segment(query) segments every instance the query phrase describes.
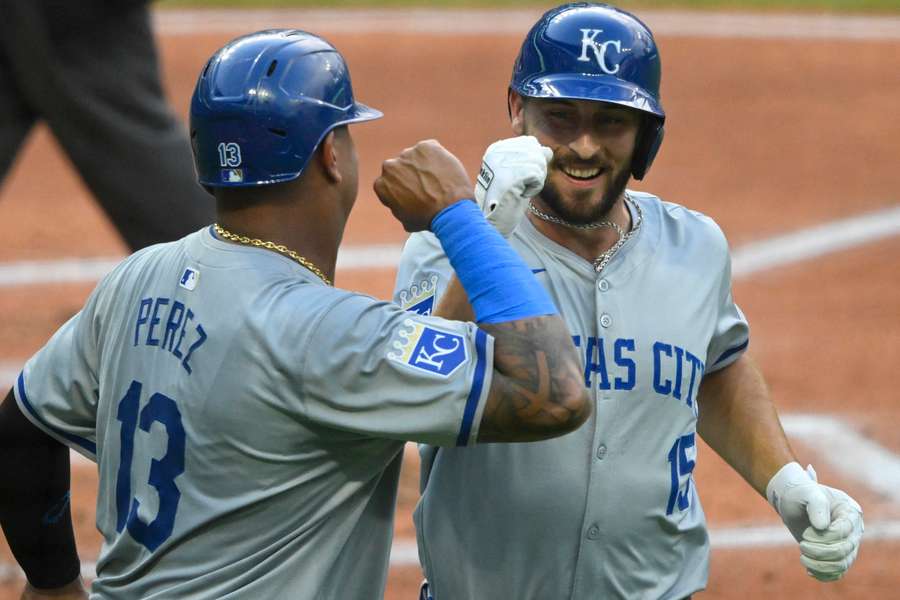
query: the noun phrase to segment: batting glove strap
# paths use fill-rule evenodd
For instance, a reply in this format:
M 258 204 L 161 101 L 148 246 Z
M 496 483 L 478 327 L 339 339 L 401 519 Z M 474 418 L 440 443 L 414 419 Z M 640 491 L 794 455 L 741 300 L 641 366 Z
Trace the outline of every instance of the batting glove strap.
M 526 203 L 543 189 L 547 174 L 547 166 L 553 154 L 551 149 L 541 145 L 534 136 L 521 136 L 497 141 L 490 145 L 484 154 L 481 168 L 475 185 L 475 199 L 489 223 L 493 225 L 503 237 L 507 237 L 515 230 L 525 213 Z

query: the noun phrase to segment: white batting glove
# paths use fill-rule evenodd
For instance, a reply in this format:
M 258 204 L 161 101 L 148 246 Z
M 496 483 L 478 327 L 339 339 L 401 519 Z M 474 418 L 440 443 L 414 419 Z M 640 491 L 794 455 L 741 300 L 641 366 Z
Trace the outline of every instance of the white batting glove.
M 524 215 L 526 202 L 539 193 L 543 188 L 547 174 L 547 166 L 553 155 L 550 148 L 541 145 L 534 136 L 520 136 L 497 141 L 490 145 L 485 152 L 475 188 L 475 198 L 489 222 L 505 237 L 509 236 L 517 226 Z
M 833 581 L 841 578 L 856 559 L 864 527 L 861 506 L 843 491 L 819 484 L 814 470 L 810 464 L 805 472 L 798 463 L 792 462 L 781 468 L 769 482 L 766 489 L 766 497 L 778 513 L 796 540 L 800 543 L 801 561 L 810 575 L 821 581 Z

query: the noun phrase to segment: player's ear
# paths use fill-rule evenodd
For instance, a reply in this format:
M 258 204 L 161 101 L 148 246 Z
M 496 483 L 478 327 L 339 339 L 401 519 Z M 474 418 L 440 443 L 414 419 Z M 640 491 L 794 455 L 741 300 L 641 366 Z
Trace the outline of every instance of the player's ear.
M 516 135 L 524 135 L 525 130 L 524 123 L 524 100 L 522 96 L 516 92 L 510 89 L 508 93 L 508 108 L 511 121 L 511 125 L 513 130 Z
M 320 144 L 318 155 L 318 159 L 327 178 L 333 183 L 341 183 L 342 177 L 338 162 L 340 158 L 336 143 L 335 131 L 331 130 L 325 137 Z

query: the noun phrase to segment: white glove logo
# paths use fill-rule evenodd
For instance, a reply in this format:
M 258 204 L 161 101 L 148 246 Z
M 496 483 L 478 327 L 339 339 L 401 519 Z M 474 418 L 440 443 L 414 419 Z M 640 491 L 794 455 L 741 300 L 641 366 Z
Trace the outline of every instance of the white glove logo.
M 482 164 L 476 181 L 478 186 L 484 189 L 485 191 L 489 189 L 494 177 L 493 171 L 490 168 L 484 161 Z
M 476 201 L 488 220 L 504 237 L 508 237 L 518 225 L 525 212 L 526 203 L 543 189 L 547 174 L 547 166 L 552 157 L 552 150 L 540 144 L 534 136 L 519 136 L 498 141 L 489 146 L 484 155 L 482 165 L 476 180 L 475 193 Z

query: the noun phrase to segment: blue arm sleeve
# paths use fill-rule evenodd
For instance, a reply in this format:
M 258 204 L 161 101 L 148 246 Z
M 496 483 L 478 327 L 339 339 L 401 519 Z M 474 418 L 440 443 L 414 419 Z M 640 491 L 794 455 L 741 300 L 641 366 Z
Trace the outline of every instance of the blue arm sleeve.
M 468 296 L 478 323 L 496 323 L 559 313 L 546 291 L 533 275 L 528 267 L 502 236 L 486 221 L 477 205 L 469 200 L 461 200 L 438 213 L 431 222 L 431 230 L 438 238 Z

